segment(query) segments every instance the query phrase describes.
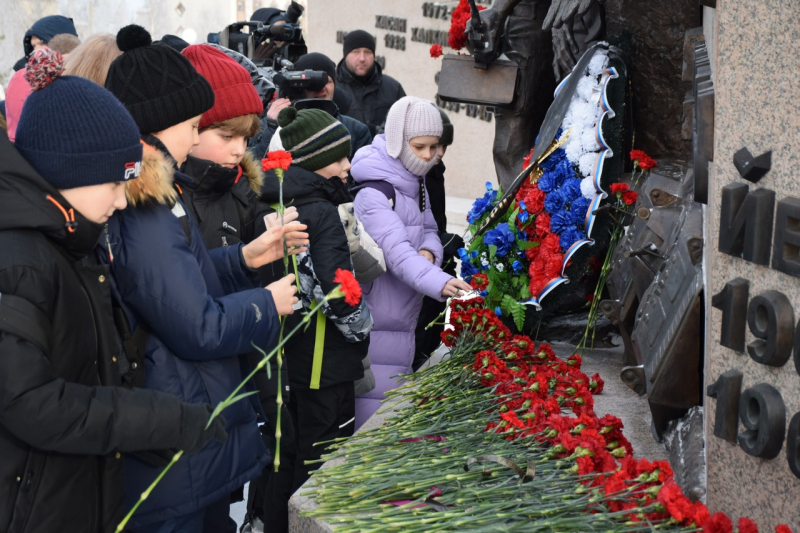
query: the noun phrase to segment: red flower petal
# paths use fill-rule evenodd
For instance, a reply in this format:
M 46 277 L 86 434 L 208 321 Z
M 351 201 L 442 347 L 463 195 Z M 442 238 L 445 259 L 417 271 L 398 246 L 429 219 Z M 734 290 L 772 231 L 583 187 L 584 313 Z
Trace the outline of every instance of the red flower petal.
M 360 302 L 362 294 L 361 288 L 351 271 L 337 268 L 333 282 L 339 284 L 343 293 L 345 301 L 348 305 L 357 306 Z

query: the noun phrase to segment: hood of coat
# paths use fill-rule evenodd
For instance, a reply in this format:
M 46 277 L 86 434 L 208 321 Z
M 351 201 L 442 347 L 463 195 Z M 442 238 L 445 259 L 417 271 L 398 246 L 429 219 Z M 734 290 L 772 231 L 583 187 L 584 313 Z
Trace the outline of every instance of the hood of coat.
M 77 260 L 89 254 L 95 247 L 104 229 L 104 225 L 92 222 L 71 207 L 67 200 L 28 163 L 5 136 L 0 136 L 0 230 L 38 230 Z
M 251 190 L 259 194 L 264 181 L 264 177 L 260 163 L 247 151 L 239 166 L 235 168 L 228 168 L 209 161 L 189 156 L 180 171 L 190 176 L 194 179 L 192 187 L 196 193 L 210 195 L 227 193 L 240 179 L 245 178 Z
M 174 175 L 174 164 L 172 159 L 155 146 L 145 143 L 143 153 L 142 168 L 139 178 L 126 182 L 126 192 L 129 208 L 149 204 L 174 205 L 178 194 L 173 187 Z
M 329 202 L 337 206 L 343 203 L 352 202 L 353 199 L 346 185 L 339 179 L 335 178 L 327 179 L 315 173 L 294 165 L 291 165 L 284 175 L 283 184 L 283 200 L 285 206 L 290 206 L 295 203 L 312 201 L 316 200 Z M 280 194 L 279 181 L 273 170 L 267 173 L 261 191 L 261 199 L 271 205 L 279 202 Z
M 377 180 L 387 181 L 406 196 L 415 198 L 419 195 L 420 185 L 420 178 L 414 175 L 405 168 L 401 161 L 388 155 L 384 133 L 375 137 L 371 145 L 361 148 L 354 156 L 350 173 L 354 180 L 358 183 Z

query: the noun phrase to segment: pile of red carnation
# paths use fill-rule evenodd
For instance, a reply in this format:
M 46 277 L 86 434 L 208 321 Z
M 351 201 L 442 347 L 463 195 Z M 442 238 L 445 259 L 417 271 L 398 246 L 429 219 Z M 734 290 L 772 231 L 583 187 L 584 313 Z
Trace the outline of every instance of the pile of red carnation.
M 455 50 L 460 50 L 467 44 L 466 26 L 468 21 L 471 17 L 470 3 L 466 0 L 460 0 L 458 5 L 451 14 L 451 26 L 449 32 L 448 45 Z M 478 10 L 485 10 L 486 6 L 478 6 Z
M 473 343 L 476 351 L 472 367 L 482 386 L 492 388 L 497 398 L 499 418 L 486 424 L 485 431 L 503 434 L 507 440 L 529 441 L 549 446 L 548 458 L 575 462 L 571 469 L 586 487 L 603 495 L 603 503 L 609 511 L 625 513 L 628 520 L 640 522 L 670 521 L 677 526 L 702 528 L 703 533 L 734 533 L 733 522 L 723 513 L 711 514 L 703 503 L 690 501 L 675 482 L 669 462 L 634 459 L 632 446 L 624 436 L 622 421 L 611 414 L 598 418 L 594 411 L 593 394 L 601 393 L 605 384 L 598 374 L 589 377 L 581 371 L 582 356 L 575 354 L 565 361 L 556 356 L 549 344 L 536 344 L 527 336 L 513 335 L 492 311 L 485 308 L 483 299 L 477 297 L 465 300 L 454 300 L 450 306 L 450 328 L 441 333 L 445 346 L 452 347 L 462 339 Z M 757 525 L 751 520 L 742 516 L 735 529 L 740 533 L 758 533 Z M 788 526 L 776 526 L 776 533 L 792 533 Z

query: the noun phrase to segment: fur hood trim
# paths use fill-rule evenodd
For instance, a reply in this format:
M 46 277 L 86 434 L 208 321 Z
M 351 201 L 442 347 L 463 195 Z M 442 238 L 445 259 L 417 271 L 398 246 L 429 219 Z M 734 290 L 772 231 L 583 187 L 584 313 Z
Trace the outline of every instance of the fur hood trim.
M 144 149 L 141 175 L 137 178 L 126 182 L 126 195 L 130 208 L 149 203 L 158 203 L 170 206 L 176 202 L 177 194 L 173 186 L 174 170 L 170 160 L 159 150 L 147 144 L 143 144 Z
M 240 164 L 242 168 L 243 174 L 247 179 L 250 187 L 256 194 L 260 195 L 262 186 L 264 181 L 264 174 L 261 168 L 261 162 L 255 159 L 253 155 L 247 150 Z

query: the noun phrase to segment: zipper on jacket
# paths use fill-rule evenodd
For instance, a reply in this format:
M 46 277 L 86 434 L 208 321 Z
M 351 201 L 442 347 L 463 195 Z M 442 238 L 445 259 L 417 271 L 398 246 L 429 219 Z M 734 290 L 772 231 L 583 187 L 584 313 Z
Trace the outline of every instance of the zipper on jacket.
M 238 233 L 238 230 L 229 224 L 227 222 L 223 221 L 222 226 L 226 231 L 233 233 Z
M 106 244 L 108 252 L 109 259 L 109 263 L 113 264 L 114 260 L 110 242 L 109 237 L 108 226 L 106 223 L 104 226 L 104 231 Z

